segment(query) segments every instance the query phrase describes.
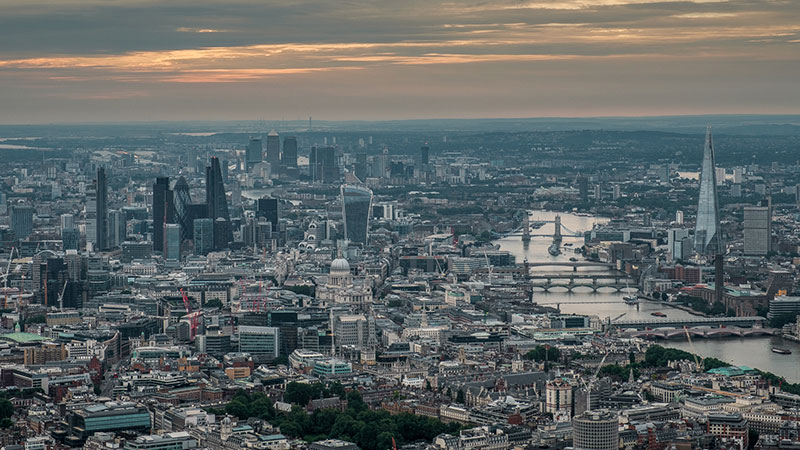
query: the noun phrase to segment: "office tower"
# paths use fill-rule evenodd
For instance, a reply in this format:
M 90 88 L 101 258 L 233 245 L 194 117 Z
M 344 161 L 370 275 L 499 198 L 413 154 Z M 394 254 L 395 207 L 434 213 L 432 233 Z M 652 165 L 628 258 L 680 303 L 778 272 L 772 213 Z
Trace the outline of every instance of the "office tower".
M 152 258 L 153 248 L 152 242 L 148 241 L 134 242 L 136 241 L 127 241 L 122 244 L 122 253 L 121 262 L 128 263 L 136 259 L 146 260 Z
M 332 183 L 338 181 L 339 177 L 339 169 L 336 163 L 336 151 L 335 147 L 321 147 L 315 146 L 312 147 L 309 160 L 310 174 L 312 181 L 323 183 Z
M 376 337 L 375 322 L 372 316 L 368 318 L 362 314 L 354 315 L 340 315 L 334 316 L 332 325 L 334 337 L 334 344 L 336 348 L 340 348 L 344 346 L 351 346 L 363 350 L 373 348 L 376 343 Z
M 602 410 L 596 411 L 588 411 L 581 415 L 577 416 L 572 420 L 573 434 L 573 448 L 576 450 L 617 450 L 619 447 L 619 434 L 618 430 L 619 424 L 617 414 Z
M 36 209 L 31 206 L 22 206 L 19 205 L 11 207 L 11 215 L 10 220 L 11 230 L 14 232 L 17 239 L 26 239 L 33 231 L 33 216 Z
M 258 361 L 272 360 L 278 357 L 279 353 L 279 328 L 273 327 L 239 325 L 238 329 L 239 333 L 239 352 L 249 353 Z
M 232 235 L 232 231 L 230 222 L 221 217 L 214 219 L 213 234 L 214 250 L 219 251 L 227 249 L 230 241 L 226 236 L 230 233 Z
M 61 222 L 60 228 L 62 232 L 66 229 L 72 229 L 76 228 L 75 225 L 75 218 L 73 214 L 62 214 L 60 217 L 60 224 Z
M 241 187 L 239 181 L 234 179 L 231 183 L 231 206 L 233 206 L 235 211 L 242 205 L 242 194 Z
M 427 145 L 423 145 L 420 149 L 420 163 L 423 165 L 428 165 L 429 163 L 429 159 L 430 147 Z
M 191 221 L 194 219 L 190 217 L 189 211 L 191 202 L 190 189 L 186 180 L 182 175 L 173 186 L 173 202 L 174 206 L 175 222 L 181 226 L 181 239 L 184 240 L 191 239 Z
M 127 235 L 127 227 L 126 218 L 124 212 L 117 210 L 109 212 L 108 217 L 108 238 L 107 243 L 110 248 L 119 247 L 123 241 L 124 242 Z
M 577 180 L 578 187 L 579 193 L 579 197 L 582 202 L 588 201 L 588 178 L 583 176 L 579 176 Z
M 771 199 L 766 199 L 761 201 L 758 206 L 744 206 L 744 239 L 743 254 L 750 256 L 765 256 L 771 251 L 771 239 L 772 217 Z
M 164 255 L 166 260 L 172 261 L 176 261 L 180 260 L 181 232 L 180 225 L 172 223 L 166 225 L 165 230 L 165 237 L 166 243 Z
M 80 244 L 80 231 L 75 228 L 66 228 L 61 231 L 62 244 L 62 248 L 64 251 L 69 250 L 79 250 Z
M 166 224 L 175 222 L 175 211 L 173 191 L 169 187 L 169 177 L 158 177 L 153 187 L 153 247 L 155 252 L 164 252 L 165 241 L 164 228 Z
M 204 255 L 214 250 L 214 240 L 213 231 L 214 223 L 213 219 L 207 218 L 199 218 L 193 220 L 193 234 L 194 250 L 195 254 Z
M 594 194 L 595 200 L 602 200 L 602 187 L 600 184 L 596 184 L 594 190 Z
M 700 178 L 700 185 L 696 226 L 695 233 L 695 250 L 702 255 L 711 256 L 723 254 L 723 249 L 719 219 L 719 211 L 716 182 L 715 157 L 710 126 L 707 131 Z
M 619 184 L 614 184 L 613 187 L 612 196 L 613 200 L 618 200 L 621 196 L 621 188 Z
M 796 202 L 799 206 L 800 204 L 800 184 L 798 184 L 795 189 L 796 189 Z
M 675 223 L 678 225 L 683 225 L 684 223 L 684 212 L 681 210 L 677 210 L 676 212 Z
M 108 232 L 107 183 L 107 179 L 104 168 L 102 166 L 97 169 L 96 188 L 96 244 L 96 249 L 102 251 L 108 248 L 107 236 Z
M 370 216 L 373 194 L 371 190 L 362 186 L 344 184 L 340 189 L 341 194 L 342 210 L 344 221 L 345 238 L 352 242 L 366 244 L 368 239 L 368 224 Z
M 266 147 L 266 160 L 271 164 L 273 172 L 280 172 L 280 165 L 281 161 L 280 152 L 280 139 L 278 134 L 275 130 L 271 130 L 267 136 Z
M 367 155 L 365 149 L 359 149 L 356 153 L 355 157 L 356 161 L 354 165 L 354 173 L 357 178 L 362 182 L 366 180 L 367 174 Z
M 683 260 L 687 259 L 691 256 L 691 252 L 693 245 L 691 238 L 689 236 L 689 230 L 685 228 L 674 228 L 669 230 L 668 231 L 668 248 L 669 258 L 674 261 L 677 260 Z
M 218 158 L 212 156 L 211 161 L 211 165 L 206 168 L 206 203 L 208 210 L 208 217 L 212 219 L 223 219 L 228 226 L 230 223 L 230 217 L 228 207 L 220 165 Z M 215 242 L 223 242 L 226 244 L 233 241 L 232 231 L 229 225 L 226 229 L 222 229 L 215 225 L 215 231 L 223 234 L 214 238 Z
M 295 136 L 288 136 L 284 138 L 283 145 L 283 152 L 281 156 L 281 162 L 283 167 L 290 168 L 297 168 L 297 140 Z
M 189 203 L 187 209 L 185 224 L 186 230 L 183 230 L 183 224 L 182 227 L 182 232 L 184 235 L 184 239 L 193 239 L 194 233 L 194 220 L 196 219 L 207 218 L 208 214 L 208 206 L 204 203 Z
M 246 170 L 249 172 L 254 165 L 259 163 L 263 161 L 263 151 L 262 142 L 261 138 L 250 138 L 249 142 L 246 148 L 245 162 L 246 166 Z
M 271 223 L 273 233 L 278 231 L 278 223 L 280 219 L 280 201 L 276 198 L 263 197 L 257 201 L 257 209 L 256 213 L 257 217 L 262 217 Z

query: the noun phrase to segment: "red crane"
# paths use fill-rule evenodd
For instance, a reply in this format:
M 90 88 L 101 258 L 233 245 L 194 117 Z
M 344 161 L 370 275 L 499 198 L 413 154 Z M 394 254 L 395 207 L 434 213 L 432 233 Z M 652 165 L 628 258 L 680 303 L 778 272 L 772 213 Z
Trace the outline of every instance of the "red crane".
M 192 314 L 192 310 L 189 298 L 183 289 L 181 287 L 180 291 L 186 311 L 190 324 L 190 337 L 193 341 L 197 333 L 198 322 L 198 317 L 199 311 Z

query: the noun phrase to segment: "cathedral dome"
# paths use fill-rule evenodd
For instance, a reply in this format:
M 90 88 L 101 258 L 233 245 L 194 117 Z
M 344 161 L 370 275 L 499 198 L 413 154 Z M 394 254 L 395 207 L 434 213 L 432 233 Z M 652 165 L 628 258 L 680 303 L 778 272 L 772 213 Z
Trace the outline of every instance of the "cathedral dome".
M 340 274 L 350 274 L 350 268 L 349 264 L 347 260 L 343 258 L 337 258 L 332 261 L 330 268 L 330 273 L 335 274 L 333 273 Z

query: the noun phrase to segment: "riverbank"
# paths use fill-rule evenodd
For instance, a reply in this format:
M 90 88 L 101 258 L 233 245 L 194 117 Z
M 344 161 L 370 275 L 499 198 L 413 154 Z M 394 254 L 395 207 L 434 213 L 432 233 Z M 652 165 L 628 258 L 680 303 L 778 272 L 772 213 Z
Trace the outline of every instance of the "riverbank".
M 638 296 L 650 302 L 677 309 L 681 310 L 690 314 L 694 316 L 703 317 L 710 317 L 710 316 L 702 312 L 695 310 L 688 306 L 671 302 L 656 299 L 652 297 L 642 294 Z

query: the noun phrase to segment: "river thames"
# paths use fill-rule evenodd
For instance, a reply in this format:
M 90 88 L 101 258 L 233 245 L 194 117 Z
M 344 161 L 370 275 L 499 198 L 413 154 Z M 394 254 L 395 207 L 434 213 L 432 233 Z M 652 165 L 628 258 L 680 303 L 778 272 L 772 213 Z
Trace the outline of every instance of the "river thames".
M 660 345 L 682 349 L 707 357 L 713 357 L 737 365 L 746 365 L 777 374 L 792 382 L 800 382 L 800 344 L 777 337 L 738 338 L 695 339 L 692 346 L 685 340 L 660 341 Z M 531 241 L 525 244 L 519 235 L 512 235 L 493 242 L 503 250 L 507 250 L 515 255 L 517 263 L 521 263 L 526 259 L 530 262 L 569 262 L 570 258 L 584 259 L 581 255 L 574 253 L 574 249 L 583 246 L 583 237 L 573 237 L 568 230 L 578 233 L 592 229 L 593 225 L 606 223 L 608 219 L 590 216 L 546 211 L 531 211 L 530 222 L 547 221 L 542 227 L 531 232 L 535 235 L 545 234 L 550 236 L 532 236 Z M 624 294 L 611 289 L 604 289 L 594 292 L 587 288 L 577 288 L 571 293 L 562 288 L 555 288 L 549 292 L 535 291 L 534 301 L 541 303 L 559 304 L 562 312 L 597 316 L 603 320 L 623 315 L 620 320 L 652 318 L 651 312 L 662 312 L 670 318 L 690 318 L 690 313 L 655 302 L 641 301 L 638 307 L 625 304 L 622 298 Z M 551 256 L 547 250 L 551 243 L 554 226 L 552 222 L 557 214 L 561 216 L 563 231 L 562 255 Z M 534 267 L 531 272 L 542 274 L 569 273 L 573 269 L 556 267 Z M 770 350 L 774 346 L 792 349 L 792 355 L 775 354 Z M 582 267 L 577 269 L 581 273 L 595 273 L 609 270 L 604 268 Z

